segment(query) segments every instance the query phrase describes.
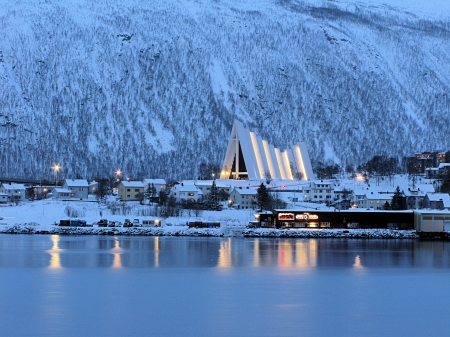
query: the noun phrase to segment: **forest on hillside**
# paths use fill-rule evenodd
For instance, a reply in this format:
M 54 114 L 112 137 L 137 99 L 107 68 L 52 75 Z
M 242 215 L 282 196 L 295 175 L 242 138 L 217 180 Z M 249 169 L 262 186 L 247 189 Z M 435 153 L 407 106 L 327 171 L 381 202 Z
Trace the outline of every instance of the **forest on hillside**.
M 0 16 L 0 28 L 4 35 L 0 43 L 0 176 L 52 177 L 52 163 L 61 163 L 64 177 L 81 177 L 109 176 L 118 168 L 131 178 L 153 177 L 193 179 L 200 175 L 200 164 L 218 165 L 222 163 L 234 119 L 239 119 L 248 128 L 281 149 L 301 141 L 306 141 L 313 164 L 353 166 L 366 162 L 375 155 L 401 158 L 420 151 L 449 151 L 450 138 L 446 136 L 450 122 L 450 20 L 421 18 L 410 13 L 364 5 L 344 6 L 329 2 L 314 6 L 297 1 L 261 1 L 256 10 L 241 2 L 179 1 L 123 2 L 117 0 L 73 3 L 67 0 L 5 6 Z

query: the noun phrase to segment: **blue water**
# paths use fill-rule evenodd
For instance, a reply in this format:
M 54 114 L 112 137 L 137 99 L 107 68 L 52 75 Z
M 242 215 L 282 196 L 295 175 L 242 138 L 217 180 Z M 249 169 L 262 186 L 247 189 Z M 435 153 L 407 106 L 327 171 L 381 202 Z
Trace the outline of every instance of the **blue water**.
M 404 240 L 284 239 L 163 237 L 133 237 L 0 235 L 0 336 L 307 336 L 445 336 L 450 332 L 450 246 L 449 242 Z

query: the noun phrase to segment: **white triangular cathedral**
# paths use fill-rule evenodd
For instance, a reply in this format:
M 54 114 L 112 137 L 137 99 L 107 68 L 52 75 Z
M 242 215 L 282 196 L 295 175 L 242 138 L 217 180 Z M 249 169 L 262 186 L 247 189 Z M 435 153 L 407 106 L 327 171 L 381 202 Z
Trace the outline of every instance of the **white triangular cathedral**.
M 222 169 L 221 179 L 263 179 L 268 176 L 272 179 L 292 180 L 297 178 L 300 172 L 302 178 L 308 180 L 313 179 L 313 173 L 311 164 L 305 142 L 300 142 L 281 152 L 280 150 L 267 142 L 254 133 L 246 129 L 241 122 L 235 120 L 233 126 L 226 153 Z

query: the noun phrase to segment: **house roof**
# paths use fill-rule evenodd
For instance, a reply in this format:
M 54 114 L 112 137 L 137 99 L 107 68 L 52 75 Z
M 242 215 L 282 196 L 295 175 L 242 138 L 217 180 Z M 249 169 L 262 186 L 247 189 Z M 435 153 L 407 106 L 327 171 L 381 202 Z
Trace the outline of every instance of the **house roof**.
M 6 184 L 2 184 L 2 188 L 3 187 L 7 190 L 25 190 L 25 186 L 23 184 L 19 184 L 11 183 L 12 184 L 4 183 Z
M 194 185 L 190 185 L 182 184 L 184 185 L 178 184 L 173 188 L 175 189 L 182 192 L 196 192 L 200 194 L 202 194 L 201 190 L 200 190 Z
M 393 194 L 389 193 L 382 193 L 375 192 L 371 193 L 367 193 L 365 194 L 367 199 L 370 200 L 389 200 L 392 198 Z
M 434 202 L 441 201 L 443 202 L 444 207 L 450 207 L 450 195 L 446 193 L 428 193 L 427 196 L 429 200 Z
M 139 181 L 121 181 L 121 184 L 125 187 L 131 187 L 140 188 L 144 188 L 144 186 L 143 182 Z
M 435 191 L 435 189 L 433 185 L 431 184 L 416 184 L 416 188 L 421 191 L 423 191 L 427 193 L 434 193 Z
M 257 190 L 253 189 L 249 189 L 245 188 L 246 189 L 240 189 L 238 188 L 233 190 L 235 191 L 241 195 L 257 195 Z
M 87 181 L 88 180 L 82 179 L 66 179 L 65 182 L 69 187 L 88 187 L 89 185 Z
M 144 179 L 143 181 L 147 184 L 162 185 L 166 185 L 166 181 L 163 179 Z

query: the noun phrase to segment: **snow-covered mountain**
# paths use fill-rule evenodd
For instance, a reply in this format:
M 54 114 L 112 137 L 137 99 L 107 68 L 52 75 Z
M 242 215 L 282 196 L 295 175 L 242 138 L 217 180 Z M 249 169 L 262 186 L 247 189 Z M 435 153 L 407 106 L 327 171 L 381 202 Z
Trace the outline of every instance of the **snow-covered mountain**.
M 200 163 L 222 163 L 233 120 L 237 119 L 279 148 L 301 141 L 306 141 L 313 162 L 332 160 L 342 165 L 366 161 L 376 154 L 395 156 L 410 155 L 417 151 L 450 149 L 448 130 L 450 123 L 450 20 L 445 11 L 432 13 L 402 6 L 409 0 L 396 0 L 400 8 L 383 5 L 381 0 L 366 1 L 216 0 L 154 0 L 150 1 L 90 0 L 66 0 L 16 1 L 10 0 L 0 10 L 0 176 L 52 177 L 51 163 L 62 163 L 65 177 L 111 175 L 118 167 L 129 177 L 194 178 Z

